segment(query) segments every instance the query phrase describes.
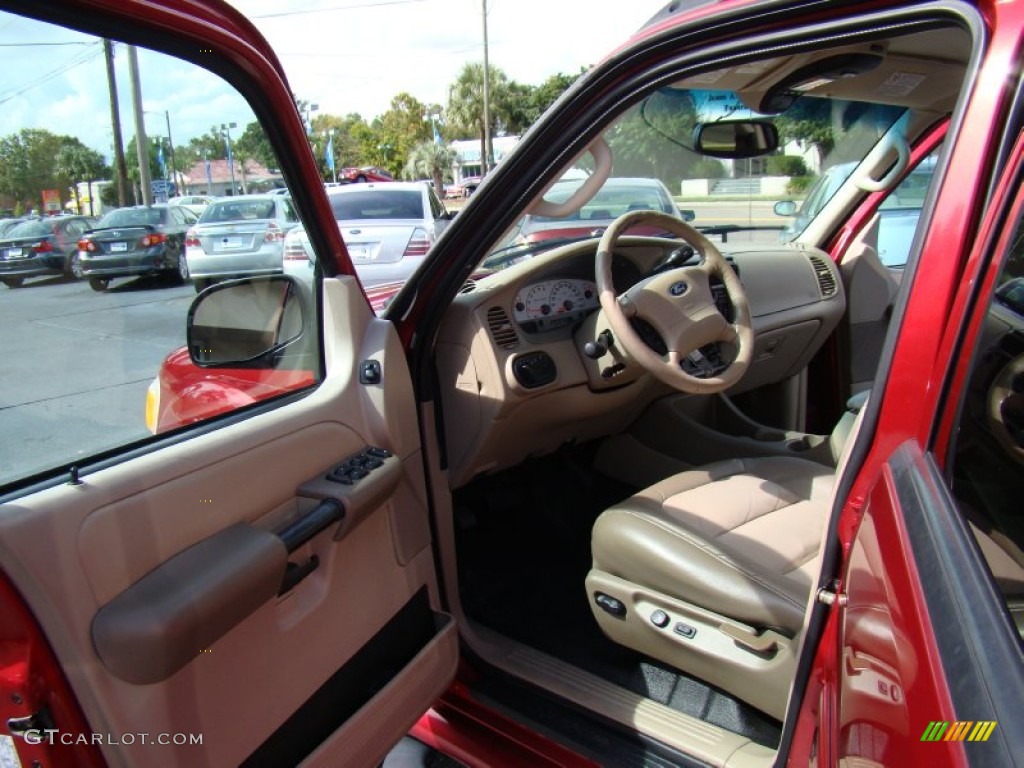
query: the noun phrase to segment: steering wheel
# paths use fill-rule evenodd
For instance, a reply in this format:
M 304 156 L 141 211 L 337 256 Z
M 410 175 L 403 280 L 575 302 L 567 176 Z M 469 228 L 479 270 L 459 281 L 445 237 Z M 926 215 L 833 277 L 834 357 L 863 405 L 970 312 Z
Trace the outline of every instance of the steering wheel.
M 736 384 L 746 371 L 752 356 L 753 334 L 748 303 L 742 286 L 735 272 L 715 246 L 703 235 L 681 219 L 657 211 L 634 211 L 617 218 L 602 236 L 596 256 L 596 281 L 601 306 L 614 335 L 615 342 L 639 364 L 666 384 L 684 392 L 703 394 L 720 392 Z M 617 297 L 612 278 L 612 258 L 616 244 L 624 232 L 639 224 L 652 225 L 680 236 L 702 256 L 699 265 L 680 267 L 648 277 Z M 695 362 L 701 357 L 699 348 L 715 342 L 723 342 L 734 347 L 733 359 L 723 371 L 704 377 L 692 375 L 680 367 L 686 357 Z M 632 318 L 643 319 L 659 333 L 668 348 L 667 356 L 659 355 L 646 344 L 630 322 Z M 716 307 L 709 280 L 716 275 L 723 283 L 734 310 L 735 322 L 729 323 Z
M 1021 394 L 1021 383 L 1024 379 L 1024 355 L 1019 355 L 1004 366 L 993 382 L 988 393 L 987 418 L 992 433 L 1011 458 L 1020 463 L 1024 463 L 1024 394 Z

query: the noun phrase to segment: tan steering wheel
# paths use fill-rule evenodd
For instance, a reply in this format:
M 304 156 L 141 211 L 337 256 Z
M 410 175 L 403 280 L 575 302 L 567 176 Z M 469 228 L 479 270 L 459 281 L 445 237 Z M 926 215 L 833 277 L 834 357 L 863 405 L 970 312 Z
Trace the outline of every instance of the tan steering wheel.
M 681 391 L 700 394 L 720 392 L 736 384 L 746 371 L 752 356 L 753 335 L 747 299 L 736 273 L 715 246 L 693 227 L 676 217 L 654 211 L 634 211 L 619 217 L 605 232 L 599 244 L 596 259 L 596 281 L 601 305 L 617 344 L 643 367 L 664 382 Z M 619 297 L 612 280 L 612 257 L 618 240 L 625 231 L 639 224 L 653 225 L 679 236 L 693 247 L 702 257 L 699 265 L 680 267 L 643 279 Z M 700 358 L 699 348 L 715 342 L 722 342 L 733 347 L 733 358 L 724 370 L 706 377 L 692 375 L 680 367 L 686 357 Z M 648 347 L 629 321 L 634 317 L 643 319 L 659 333 L 668 348 L 667 356 L 660 355 Z M 730 324 L 715 305 L 709 281 L 712 276 L 720 277 L 734 309 L 735 320 Z

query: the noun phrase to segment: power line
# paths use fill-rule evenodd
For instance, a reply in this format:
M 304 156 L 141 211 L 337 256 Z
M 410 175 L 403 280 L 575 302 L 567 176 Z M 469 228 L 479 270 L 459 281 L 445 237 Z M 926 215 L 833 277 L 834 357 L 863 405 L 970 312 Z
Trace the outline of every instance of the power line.
M 70 59 L 53 70 L 22 86 L 13 91 L 9 91 L 0 98 L 0 106 L 12 99 L 46 83 L 72 69 L 87 63 L 99 57 L 103 53 L 100 40 L 89 45 L 97 50 L 87 50 Z

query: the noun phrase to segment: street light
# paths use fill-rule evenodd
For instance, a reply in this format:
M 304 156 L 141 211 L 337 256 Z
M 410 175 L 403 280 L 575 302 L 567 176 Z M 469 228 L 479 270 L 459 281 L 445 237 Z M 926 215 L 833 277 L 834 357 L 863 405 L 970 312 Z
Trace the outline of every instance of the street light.
M 311 113 L 319 110 L 319 105 L 311 103 L 306 105 L 304 112 L 305 124 L 308 136 L 313 134 L 311 118 Z
M 224 132 L 226 141 L 227 159 L 229 168 L 231 183 L 231 194 L 235 195 L 235 180 L 233 159 L 232 146 L 230 134 L 230 128 L 234 128 L 238 125 L 234 122 L 225 124 L 221 124 L 221 128 Z

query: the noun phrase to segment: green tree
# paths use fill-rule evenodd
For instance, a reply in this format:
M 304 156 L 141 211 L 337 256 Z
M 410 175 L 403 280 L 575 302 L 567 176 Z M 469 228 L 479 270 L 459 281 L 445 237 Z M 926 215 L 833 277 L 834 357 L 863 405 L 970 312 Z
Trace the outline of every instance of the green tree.
M 278 161 L 275 153 L 266 134 L 257 120 L 248 124 L 245 129 L 233 143 L 233 153 L 238 156 L 237 162 L 241 162 L 241 158 L 252 158 L 269 169 L 278 167 Z
M 41 208 L 42 190 L 64 187 L 57 175 L 55 159 L 62 145 L 62 138 L 44 129 L 27 128 L 0 139 L 0 194 L 10 195 L 23 209 Z
M 63 186 L 71 189 L 71 196 L 74 201 L 76 212 L 82 213 L 82 207 L 78 197 L 78 183 L 102 180 L 111 178 L 111 171 L 99 153 L 87 147 L 76 138 L 61 136 L 62 144 L 55 157 L 55 171 L 59 179 L 65 182 Z M 94 203 L 90 195 L 89 214 L 95 211 Z
M 407 92 L 403 92 L 393 97 L 389 108 L 379 119 L 380 144 L 390 148 L 385 154 L 388 163 L 381 163 L 393 172 L 405 167 L 408 156 L 414 147 L 431 137 L 431 129 L 429 121 L 425 119 L 429 108 Z
M 125 163 L 128 177 L 137 189 L 141 182 L 141 176 L 138 159 L 136 137 L 132 136 L 125 150 Z M 157 141 L 148 140 L 149 172 L 151 180 L 163 178 L 163 172 L 158 160 L 159 149 Z
M 484 104 L 484 69 L 482 63 L 467 63 L 449 89 L 446 116 L 450 124 L 462 135 L 467 137 L 478 136 L 480 141 L 483 172 L 490 168 L 491 148 L 485 145 Z M 493 66 L 488 68 L 490 135 L 494 135 L 496 127 L 507 123 L 511 104 L 509 80 L 502 70 Z
M 825 159 L 835 146 L 836 133 L 834 129 L 831 100 L 810 98 L 799 98 L 786 113 L 773 118 L 779 131 L 781 143 L 795 141 L 802 146 L 806 145 L 814 149 L 818 156 L 817 168 L 823 168 Z
M 443 196 L 443 183 L 446 178 L 451 179 L 451 170 L 457 154 L 451 147 L 431 141 L 426 141 L 419 144 L 410 152 L 402 174 L 405 179 L 415 179 L 428 177 L 432 179 L 435 189 L 439 196 Z

